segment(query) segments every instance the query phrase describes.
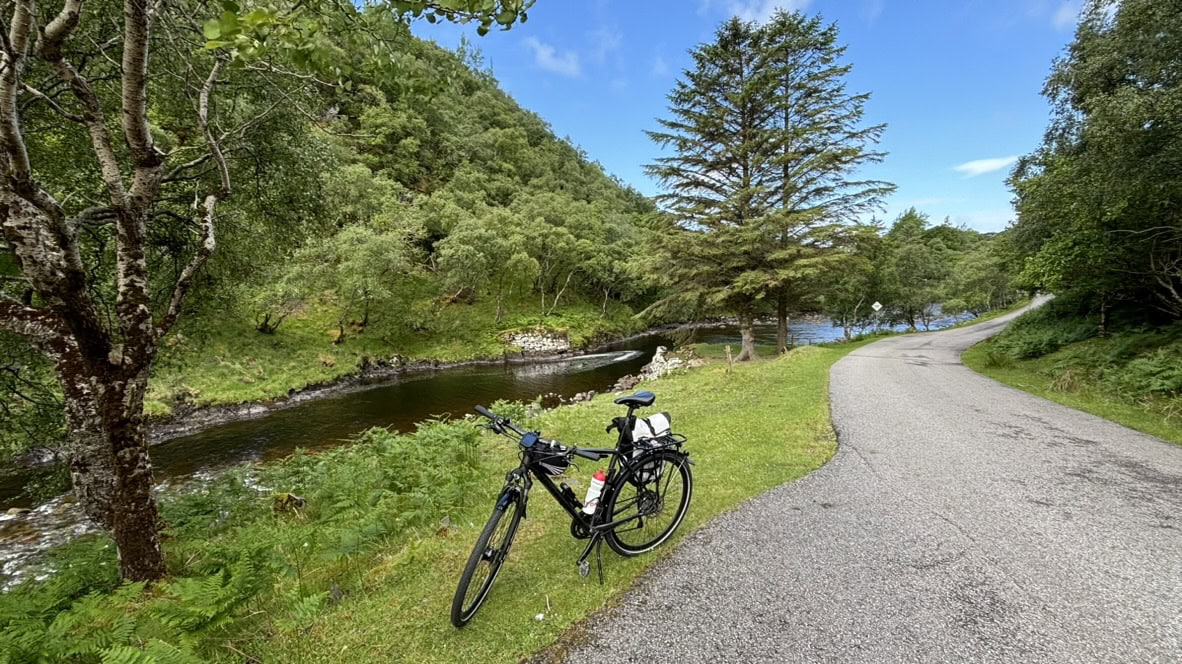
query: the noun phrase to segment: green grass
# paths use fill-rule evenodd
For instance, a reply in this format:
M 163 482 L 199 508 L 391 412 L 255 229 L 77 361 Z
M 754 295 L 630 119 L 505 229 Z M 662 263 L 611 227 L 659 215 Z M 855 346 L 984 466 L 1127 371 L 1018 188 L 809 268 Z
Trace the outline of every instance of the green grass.
M 1182 410 L 1178 399 L 1144 398 L 1133 400 L 1122 396 L 1088 378 L 1086 374 L 1063 367 L 1063 360 L 1088 348 L 1105 345 L 1105 340 L 1092 340 L 1066 346 L 1056 352 L 1033 359 L 1023 360 L 1016 359 L 1002 352 L 995 341 L 986 341 L 971 348 L 961 357 L 965 365 L 982 374 L 1008 385 L 1066 406 L 1086 412 L 1177 444 L 1182 444 Z
M 827 397 L 828 367 L 857 344 L 834 348 L 805 347 L 780 358 L 739 365 L 729 375 L 720 363 L 644 386 L 658 393 L 657 408 L 672 412 L 674 429 L 690 437 L 687 447 L 695 462 L 695 492 L 687 518 L 673 540 L 655 553 L 627 560 L 605 552 L 605 585 L 578 576 L 574 563 L 582 546 L 568 535 L 569 518 L 544 494 L 537 494 L 500 577 L 476 619 L 463 630 L 454 630 L 447 618 L 456 582 L 502 479 L 493 468 L 508 468 L 514 463 L 506 440 L 493 449 L 481 507 L 459 518 L 459 527 L 376 555 L 357 598 L 318 619 L 308 630 L 277 633 L 258 645 L 257 654 L 267 661 L 345 662 L 514 661 L 553 642 L 567 627 L 607 605 L 657 559 L 672 552 L 677 541 L 718 514 L 759 493 L 816 469 L 830 457 L 837 446 L 829 421 Z M 545 432 L 565 441 L 588 445 L 611 445 L 601 427 L 620 410 L 605 394 L 592 402 L 548 412 L 536 424 Z M 586 478 L 596 465 L 585 461 L 577 478 Z M 578 494 L 586 487 L 582 481 L 570 481 Z
M 656 552 L 627 560 L 604 550 L 606 585 L 578 576 L 574 563 L 583 545 L 569 536 L 569 519 L 539 486 L 509 558 L 485 605 L 470 626 L 458 631 L 449 624 L 450 601 L 465 561 L 516 454 L 510 439 L 482 434 L 466 422 L 431 424 L 408 436 L 371 429 L 354 444 L 318 454 L 302 454 L 257 468 L 255 476 L 268 490 L 259 494 L 241 471 L 231 472 L 201 490 L 166 500 L 161 514 L 169 524 L 165 548 L 172 579 L 153 588 L 117 587 L 113 549 L 105 537 L 86 538 L 62 548 L 52 564 L 58 573 L 45 582 L 0 595 L 0 657 L 53 660 L 72 647 L 86 663 L 115 646 L 163 650 L 186 643 L 194 655 L 212 661 L 341 662 L 510 662 L 549 646 L 568 628 L 609 604 L 650 565 L 673 552 L 677 542 L 715 516 L 768 489 L 810 473 L 831 457 L 836 447 L 827 400 L 828 371 L 833 362 L 864 343 L 802 347 L 780 357 L 735 365 L 729 373 L 722 361 L 642 385 L 658 394 L 656 409 L 671 412 L 675 431 L 688 435 L 696 488 L 687 518 L 673 538 Z M 588 447 L 613 444 L 602 427 L 622 410 L 603 394 L 592 402 L 564 407 L 522 420 L 522 406 L 497 406 L 549 436 Z M 585 462 L 567 480 L 580 495 L 598 464 Z M 290 492 L 303 496 L 308 504 L 294 511 L 279 500 Z
M 535 301 L 509 302 L 503 323 L 495 324 L 495 303 L 486 300 L 473 304 L 453 304 L 438 308 L 429 302 L 415 303 L 396 313 L 376 311 L 368 328 L 335 345 L 336 322 L 332 308 L 313 304 L 285 321 L 274 336 L 258 333 L 246 315 L 230 315 L 214 320 L 207 316 L 185 321 L 186 326 L 168 338 L 167 345 L 155 367 L 145 405 L 148 416 L 167 416 L 180 401 L 201 406 L 229 404 L 275 399 L 311 385 L 328 383 L 358 372 L 365 363 L 388 362 L 396 356 L 406 362 L 425 361 L 452 362 L 499 356 L 516 350 L 501 339 L 503 331 L 542 325 L 552 331 L 566 333 L 574 348 L 638 332 L 645 326 L 627 307 L 613 302 L 604 316 L 597 305 L 575 300 L 559 308 L 555 315 L 540 318 Z
M 726 355 L 726 344 L 711 344 L 699 343 L 689 345 L 688 348 L 692 348 L 694 355 L 698 357 L 725 361 Z M 777 357 L 777 347 L 773 344 L 756 344 L 755 349 L 759 360 Z M 741 350 L 741 344 L 730 344 L 731 348 L 732 358 L 738 356 Z

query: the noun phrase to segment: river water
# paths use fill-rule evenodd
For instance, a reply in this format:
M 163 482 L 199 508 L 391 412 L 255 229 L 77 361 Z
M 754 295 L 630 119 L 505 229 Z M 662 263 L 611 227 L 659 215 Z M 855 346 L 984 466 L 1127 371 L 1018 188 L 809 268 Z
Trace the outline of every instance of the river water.
M 205 477 L 236 464 L 267 461 L 286 456 L 297 448 L 314 449 L 341 444 L 354 434 L 373 426 L 385 426 L 400 431 L 412 431 L 416 422 L 436 416 L 462 416 L 478 404 L 488 404 L 499 399 L 529 401 L 541 396 L 550 403 L 587 391 L 606 391 L 622 376 L 636 373 L 649 362 L 657 346 L 673 347 L 691 342 L 728 343 L 738 346 L 740 340 L 737 328 L 723 326 L 654 334 L 615 344 L 595 354 L 529 363 L 470 366 L 418 372 L 273 411 L 261 418 L 228 423 L 154 446 L 150 454 L 161 487 L 174 486 L 185 478 Z M 21 490 L 32 473 L 0 479 L 0 580 L 15 581 L 40 553 L 57 544 L 90 531 L 79 510 L 67 495 L 36 506 L 21 498 Z M 842 331 L 826 321 L 801 320 L 790 323 L 792 343 L 801 345 L 841 339 Z M 774 324 L 756 326 L 757 344 L 775 344 L 776 331 Z M 19 515 L 4 513 L 15 507 L 33 510 Z M 955 321 L 940 321 L 939 327 Z

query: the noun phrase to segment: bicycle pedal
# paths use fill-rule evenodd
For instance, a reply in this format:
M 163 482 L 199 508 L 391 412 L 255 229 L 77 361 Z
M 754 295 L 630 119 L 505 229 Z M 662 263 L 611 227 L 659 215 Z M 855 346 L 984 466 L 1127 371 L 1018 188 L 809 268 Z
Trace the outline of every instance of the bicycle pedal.
M 578 561 L 578 570 L 581 577 L 586 578 L 589 576 L 590 570 L 590 566 L 589 562 L 585 560 Z

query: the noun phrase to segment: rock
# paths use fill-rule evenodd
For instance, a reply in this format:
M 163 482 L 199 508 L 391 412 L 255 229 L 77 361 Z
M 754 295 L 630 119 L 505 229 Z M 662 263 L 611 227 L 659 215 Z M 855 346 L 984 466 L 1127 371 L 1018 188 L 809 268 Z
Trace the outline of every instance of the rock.
M 27 508 L 14 507 L 7 510 L 6 515 L 10 516 L 14 516 L 26 514 L 30 512 L 31 510 Z
M 627 375 L 622 377 L 612 386 L 611 391 L 616 392 L 628 391 L 633 389 L 641 382 L 642 378 L 640 375 Z
M 565 333 L 554 333 L 541 328 L 530 331 L 517 331 L 510 334 L 504 339 L 509 343 L 522 349 L 524 354 L 548 354 L 564 352 L 571 350 L 570 342 Z
M 277 512 L 289 511 L 297 513 L 301 509 L 305 507 L 307 502 L 305 498 L 291 493 L 282 492 L 274 494 L 272 509 Z
M 571 399 L 569 403 L 573 404 L 590 401 L 598 394 L 594 391 L 588 391 L 575 394 Z
M 641 380 L 648 380 L 656 379 L 674 370 L 685 368 L 686 364 L 685 360 L 675 355 L 668 355 L 666 346 L 658 346 L 649 364 L 642 368 L 641 373 Z

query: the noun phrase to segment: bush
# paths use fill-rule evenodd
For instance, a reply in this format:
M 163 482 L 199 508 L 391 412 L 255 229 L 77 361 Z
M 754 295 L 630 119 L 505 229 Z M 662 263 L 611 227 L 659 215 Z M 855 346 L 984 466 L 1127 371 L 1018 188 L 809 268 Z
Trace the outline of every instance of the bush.
M 1071 298 L 1057 298 L 1037 309 L 1027 313 L 1014 320 L 994 342 L 994 349 L 1016 359 L 1033 359 L 1050 354 L 1069 344 L 1080 342 L 1095 337 L 1098 332 L 1098 318 L 1080 314 L 1081 306 Z

